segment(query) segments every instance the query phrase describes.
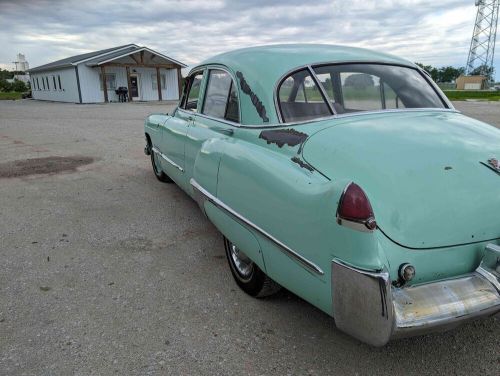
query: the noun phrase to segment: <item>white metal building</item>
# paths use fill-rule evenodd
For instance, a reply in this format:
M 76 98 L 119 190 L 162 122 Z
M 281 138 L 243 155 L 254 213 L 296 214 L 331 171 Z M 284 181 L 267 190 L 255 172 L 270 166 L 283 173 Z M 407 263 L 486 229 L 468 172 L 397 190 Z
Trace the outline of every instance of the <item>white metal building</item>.
M 49 63 L 29 70 L 33 99 L 79 103 L 116 102 L 120 99 L 115 91 L 120 87 L 127 87 L 129 100 L 150 101 L 179 99 L 181 79 L 181 69 L 187 65 L 146 47 L 141 47 L 134 44 L 127 45 L 75 56 Z

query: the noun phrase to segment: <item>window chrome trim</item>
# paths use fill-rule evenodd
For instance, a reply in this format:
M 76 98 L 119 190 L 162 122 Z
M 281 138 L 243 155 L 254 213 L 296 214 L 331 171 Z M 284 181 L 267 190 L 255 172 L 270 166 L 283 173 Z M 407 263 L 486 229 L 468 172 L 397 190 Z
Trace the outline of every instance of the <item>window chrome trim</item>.
M 194 190 L 198 191 L 202 195 L 203 199 L 208 201 L 217 207 L 223 210 L 239 221 L 255 230 L 269 240 L 276 244 L 285 254 L 316 274 L 320 275 L 324 275 L 323 270 L 315 264 L 302 256 L 282 242 L 234 210 L 205 189 L 193 178 L 191 178 L 190 183 Z M 205 201 L 198 202 L 198 203 L 204 212 L 203 202 Z
M 455 112 L 459 112 L 454 107 L 441 90 L 425 73 L 422 73 L 422 69 L 415 65 L 410 64 L 386 62 L 382 61 L 336 61 L 334 62 L 322 62 L 311 64 L 307 64 L 296 67 L 288 71 L 279 78 L 274 85 L 273 94 L 275 109 L 280 124 L 292 124 L 295 122 L 285 123 L 281 113 L 281 109 L 278 98 L 278 90 L 282 82 L 291 75 L 299 71 L 306 69 L 311 69 L 314 73 L 314 67 L 318 67 L 328 65 L 338 65 L 361 64 L 371 64 L 403 67 L 413 69 L 420 73 L 426 82 L 430 84 L 433 90 L 444 105 L 449 108 L 430 108 L 433 110 L 450 110 Z M 335 114 L 329 117 L 325 117 L 313 119 L 312 121 L 317 121 L 321 119 L 342 117 L 347 116 L 352 116 L 359 113 L 386 112 L 391 110 L 378 110 L 376 111 L 362 111 L 345 114 Z M 429 108 L 415 108 L 411 109 L 399 109 L 394 111 L 417 110 L 429 110 Z
M 202 74 L 202 78 L 201 80 L 197 106 L 199 106 L 198 105 L 200 101 L 200 94 L 204 94 L 204 87 L 206 68 L 201 69 L 197 69 L 197 68 L 192 70 L 186 78 L 185 80 L 189 80 L 191 81 L 186 81 L 185 85 L 189 85 L 186 89 L 186 94 L 185 98 L 183 92 L 182 95 L 179 101 L 179 103 L 177 107 L 182 109 L 191 113 L 197 113 L 194 111 L 185 109 L 182 105 L 183 105 L 183 101 L 185 100 L 184 107 L 187 103 L 189 98 L 189 94 L 191 89 L 193 75 L 195 76 L 199 74 Z
M 193 68 L 189 73 L 187 77 L 190 77 L 193 73 L 202 71 L 207 73 L 203 78 L 203 93 L 200 86 L 200 94 L 203 94 L 201 99 L 202 109 L 204 105 L 206 94 L 206 90 L 208 82 L 208 78 L 211 69 L 218 69 L 224 71 L 229 74 L 234 85 L 235 83 L 238 90 L 238 107 L 240 122 L 241 122 L 242 118 L 241 103 L 240 88 L 238 84 L 233 71 L 228 67 L 224 65 L 218 64 L 205 64 Z M 191 111 L 189 112 L 197 115 L 201 115 L 209 119 L 227 123 L 234 126 L 241 126 L 241 123 L 237 123 L 224 119 L 212 117 L 208 115 L 202 114 L 200 110 L 200 112 L 195 112 Z M 190 111 L 183 109 L 179 104 L 178 109 L 186 111 Z M 251 128 L 254 128 L 261 125 L 257 125 Z
M 326 89 L 324 87 L 320 82 L 319 79 L 316 74 L 311 65 L 309 65 L 307 69 L 309 70 L 311 76 L 315 82 L 319 89 L 324 99 L 327 103 L 327 105 L 332 115 L 336 115 L 337 114 L 332 104 L 332 102 L 330 98 L 327 93 Z
M 184 172 L 184 169 L 176 163 L 169 158 L 158 149 L 157 148 L 153 146 L 151 150 L 155 153 L 157 154 L 163 159 L 174 167 L 178 169 L 180 172 Z

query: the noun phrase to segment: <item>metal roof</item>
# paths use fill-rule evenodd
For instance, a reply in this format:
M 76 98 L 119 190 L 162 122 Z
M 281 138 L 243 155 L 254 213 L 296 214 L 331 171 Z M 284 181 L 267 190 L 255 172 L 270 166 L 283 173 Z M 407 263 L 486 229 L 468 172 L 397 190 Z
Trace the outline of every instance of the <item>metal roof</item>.
M 135 44 L 129 44 L 88 53 L 77 55 L 32 68 L 28 72 L 32 73 L 42 71 L 74 66 L 80 63 L 85 63 L 88 65 L 97 65 L 101 62 L 111 60 L 115 58 L 144 50 L 147 50 L 156 54 L 181 66 L 182 67 L 186 67 L 186 65 L 173 59 L 149 49 L 145 47 L 140 47 Z

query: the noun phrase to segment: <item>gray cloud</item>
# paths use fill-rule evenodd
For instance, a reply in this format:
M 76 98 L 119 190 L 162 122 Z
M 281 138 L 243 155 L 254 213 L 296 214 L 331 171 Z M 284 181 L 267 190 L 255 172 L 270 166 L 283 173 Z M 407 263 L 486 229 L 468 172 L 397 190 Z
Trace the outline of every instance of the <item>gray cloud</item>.
M 74 0 L 0 1 L 0 64 L 9 65 L 19 51 L 25 53 L 32 67 L 71 55 L 128 43 L 145 45 L 192 65 L 214 54 L 241 47 L 260 44 L 305 42 L 343 44 L 371 48 L 399 55 L 411 60 L 436 65 L 465 65 L 475 14 L 474 2 L 461 0 L 387 0 L 371 1 L 363 0 L 339 1 L 317 0 L 311 3 L 300 0 L 277 1 L 213 0 L 207 1 L 193 0 L 95 1 Z

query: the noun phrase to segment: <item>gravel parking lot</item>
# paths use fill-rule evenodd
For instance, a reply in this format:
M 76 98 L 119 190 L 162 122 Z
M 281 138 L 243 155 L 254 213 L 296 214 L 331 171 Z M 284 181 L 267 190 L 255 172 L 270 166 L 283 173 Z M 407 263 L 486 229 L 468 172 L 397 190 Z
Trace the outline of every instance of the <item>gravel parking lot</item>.
M 0 375 L 138 375 L 161 374 L 184 375 L 232 375 L 236 374 L 269 375 L 386 374 L 500 374 L 500 320 L 494 318 L 469 324 L 450 332 L 395 341 L 383 348 L 371 348 L 337 330 L 332 318 L 290 293 L 260 300 L 248 297 L 234 284 L 225 258 L 221 236 L 202 214 L 195 203 L 175 185 L 159 183 L 152 173 L 149 160 L 143 153 L 143 119 L 148 113 L 169 111 L 174 104 L 143 103 L 96 105 L 78 105 L 25 101 L 0 101 L 0 178 L 0 258 Z M 500 103 L 456 102 L 457 109 L 500 127 Z M 44 175 L 32 175 L 37 169 L 44 169 Z M 28 157 L 39 159 L 26 164 Z

